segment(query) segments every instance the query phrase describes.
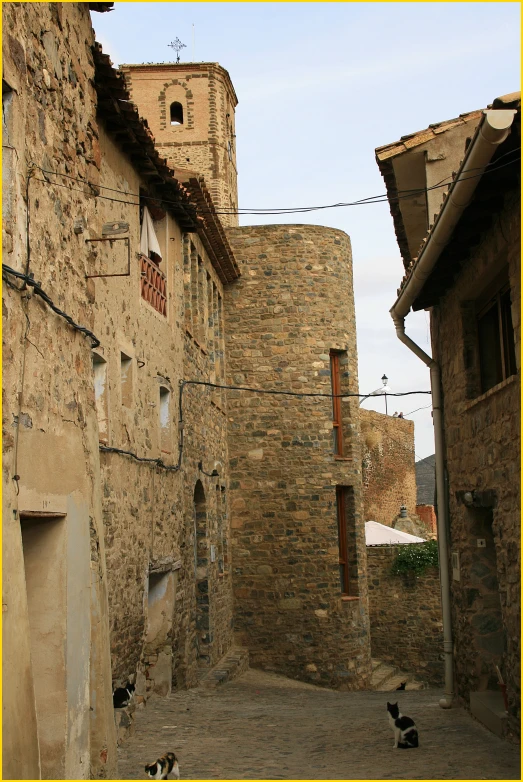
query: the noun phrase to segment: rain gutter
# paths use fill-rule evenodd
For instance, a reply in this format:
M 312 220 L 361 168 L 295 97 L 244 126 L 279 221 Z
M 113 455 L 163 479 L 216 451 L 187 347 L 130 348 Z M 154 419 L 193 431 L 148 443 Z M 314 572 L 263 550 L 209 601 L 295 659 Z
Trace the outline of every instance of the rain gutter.
M 408 280 L 390 311 L 396 330 L 397 337 L 428 366 L 430 371 L 434 426 L 437 505 L 437 522 L 444 646 L 445 694 L 438 704 L 443 708 L 451 708 L 454 696 L 453 647 L 450 590 L 448 534 L 450 527 L 444 468 L 444 429 L 442 403 L 441 374 L 439 364 L 432 358 L 405 333 L 405 319 L 440 257 L 464 211 L 469 204 L 485 170 L 497 148 L 508 137 L 516 110 L 485 110 L 484 115 L 445 201 L 418 257 Z

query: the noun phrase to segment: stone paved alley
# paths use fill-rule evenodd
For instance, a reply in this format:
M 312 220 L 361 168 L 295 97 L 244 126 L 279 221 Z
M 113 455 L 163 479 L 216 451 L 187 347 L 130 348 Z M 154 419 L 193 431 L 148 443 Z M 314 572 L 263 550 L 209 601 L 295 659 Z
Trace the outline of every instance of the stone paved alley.
M 427 690 L 398 693 L 401 710 L 415 719 L 420 735 L 420 748 L 414 751 L 392 750 L 393 735 L 387 721 L 386 704 L 388 693 L 374 692 L 343 693 L 321 688 L 252 669 L 239 678 L 214 690 L 195 689 L 176 693 L 167 698 L 150 701 L 146 709 L 136 712 L 136 732 L 120 749 L 119 769 L 120 779 L 144 779 L 143 766 L 171 749 L 179 756 L 181 779 L 520 779 L 519 748 L 496 737 L 476 722 L 462 709 L 442 710 L 438 705 L 440 690 Z

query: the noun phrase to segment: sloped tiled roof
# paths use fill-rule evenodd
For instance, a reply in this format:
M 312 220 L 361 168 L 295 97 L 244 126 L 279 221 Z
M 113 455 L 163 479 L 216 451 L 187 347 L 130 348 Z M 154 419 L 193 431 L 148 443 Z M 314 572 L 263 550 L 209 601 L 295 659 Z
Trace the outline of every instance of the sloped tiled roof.
M 413 310 L 425 309 L 433 305 L 441 294 L 455 278 L 472 248 L 479 242 L 483 233 L 489 226 L 497 209 L 502 205 L 505 192 L 510 188 L 520 190 L 520 162 L 521 132 L 521 96 L 519 91 L 496 98 L 487 109 L 517 109 L 517 115 L 506 140 L 498 146 L 490 162 L 488 171 L 481 174 L 471 202 L 464 211 L 450 241 L 443 250 L 434 269 L 412 305 Z M 444 192 L 441 207 L 434 223 L 423 240 L 415 258 L 409 261 L 397 292 L 399 297 L 411 277 L 422 253 L 438 223 L 450 191 L 459 175 L 471 142 L 466 148 L 458 171 L 454 172 L 448 190 Z M 506 162 L 498 167 L 496 162 L 502 155 Z M 513 155 L 507 161 L 506 155 Z M 475 134 L 479 132 L 479 124 Z
M 398 156 L 406 153 L 446 132 L 469 123 L 478 124 L 482 114 L 481 109 L 463 114 L 456 118 L 433 124 L 427 128 L 414 133 L 402 136 L 400 140 L 378 147 L 375 151 L 377 163 L 384 180 L 398 244 L 406 270 L 413 259 L 409 245 L 400 205 L 398 189 L 393 164 L 394 159 Z M 471 132 L 474 132 L 474 126 Z

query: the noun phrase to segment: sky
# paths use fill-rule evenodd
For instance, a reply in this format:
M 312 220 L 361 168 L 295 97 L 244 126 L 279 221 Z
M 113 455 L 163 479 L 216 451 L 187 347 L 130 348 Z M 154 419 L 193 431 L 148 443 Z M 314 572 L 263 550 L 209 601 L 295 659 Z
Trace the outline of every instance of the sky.
M 351 201 L 386 192 L 375 159 L 375 148 L 436 123 L 489 105 L 495 97 L 520 89 L 520 7 L 518 2 L 369 3 L 116 2 L 114 12 L 92 15 L 96 37 L 115 64 L 172 61 L 176 57 L 168 44 L 178 37 L 187 47 L 181 51 L 181 61 L 218 62 L 229 71 L 239 101 L 236 111 L 237 156 L 240 208 L 304 207 Z M 392 392 L 429 390 L 429 369 L 397 339 L 389 312 L 404 272 L 387 203 L 273 217 L 240 217 L 240 225 L 273 222 L 319 224 L 341 229 L 351 236 L 357 325 L 360 394 L 380 388 L 382 375 L 387 374 Z M 435 452 L 429 395 L 387 399 L 388 413 L 401 412 L 415 422 L 415 459 L 423 458 Z M 430 355 L 430 315 L 424 311 L 407 316 L 406 332 Z M 365 399 L 362 406 L 385 413 L 384 398 Z

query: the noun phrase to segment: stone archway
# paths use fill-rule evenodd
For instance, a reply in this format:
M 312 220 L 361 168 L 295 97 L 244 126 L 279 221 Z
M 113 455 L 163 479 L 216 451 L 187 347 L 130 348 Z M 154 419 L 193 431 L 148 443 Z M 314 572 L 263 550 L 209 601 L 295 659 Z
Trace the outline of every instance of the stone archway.
M 202 483 L 198 480 L 195 487 L 194 496 L 194 527 L 195 589 L 196 611 L 195 634 L 196 662 L 198 667 L 210 666 L 212 637 L 209 588 L 209 544 L 206 499 Z

